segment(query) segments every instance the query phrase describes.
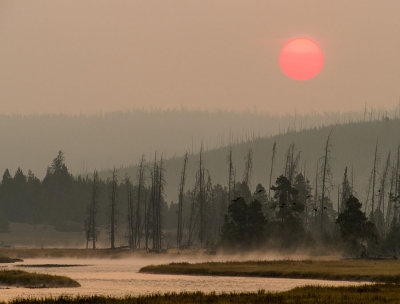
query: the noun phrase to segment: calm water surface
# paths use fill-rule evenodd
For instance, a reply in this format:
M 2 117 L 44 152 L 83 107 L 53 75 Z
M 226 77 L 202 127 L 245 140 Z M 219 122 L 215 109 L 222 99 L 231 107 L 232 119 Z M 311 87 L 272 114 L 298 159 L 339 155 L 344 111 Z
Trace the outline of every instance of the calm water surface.
M 139 269 L 146 265 L 172 262 L 172 259 L 141 259 L 137 258 L 112 260 L 96 259 L 74 259 L 57 258 L 53 259 L 27 259 L 21 263 L 7 265 L 5 269 L 20 269 L 28 271 L 68 276 L 76 280 L 81 284 L 81 288 L 38 289 L 16 288 L 0 289 L 0 301 L 7 301 L 20 297 L 43 297 L 65 295 L 75 296 L 80 295 L 107 295 L 120 297 L 127 295 L 188 291 L 219 292 L 233 292 L 256 291 L 262 289 L 269 291 L 285 291 L 299 286 L 310 285 L 321 285 L 338 286 L 355 285 L 360 283 L 349 282 L 318 280 L 294 279 L 262 278 L 228 277 L 175 275 L 158 275 L 137 273 Z M 20 267 L 25 264 L 80 264 L 85 266 L 62 268 L 42 268 L 34 267 L 30 268 Z

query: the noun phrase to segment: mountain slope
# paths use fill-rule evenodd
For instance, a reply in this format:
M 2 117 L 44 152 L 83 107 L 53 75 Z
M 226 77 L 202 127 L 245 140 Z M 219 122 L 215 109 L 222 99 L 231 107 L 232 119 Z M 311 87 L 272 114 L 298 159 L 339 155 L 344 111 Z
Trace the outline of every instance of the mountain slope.
M 400 142 L 400 119 L 386 119 L 379 121 L 352 123 L 318 128 L 260 139 L 232 146 L 237 179 L 241 181 L 244 167 L 244 158 L 249 149 L 253 149 L 253 175 L 251 180 L 252 190 L 259 183 L 268 186 L 273 142 L 277 142 L 277 154 L 273 176 L 273 180 L 283 172 L 287 150 L 290 144 L 294 143 L 297 151 L 301 151 L 300 169 L 304 171 L 314 186 L 317 160 L 323 156 L 323 149 L 328 135 L 332 130 L 331 143 L 331 160 L 332 178 L 331 197 L 335 203 L 337 195 L 337 185 L 341 182 L 345 167 L 348 166 L 350 179 L 352 168 L 354 173 L 354 186 L 356 194 L 364 201 L 374 157 L 375 145 L 378 139 L 378 152 L 379 156 L 378 179 L 385 163 L 388 152 L 392 152 L 391 159 L 395 160 L 397 156 L 397 147 Z M 227 184 L 228 171 L 227 158 L 229 147 L 225 147 L 204 152 L 205 167 L 211 175 L 213 183 Z M 165 160 L 166 178 L 167 184 L 165 190 L 168 201 L 177 199 L 178 186 L 183 159 L 182 156 Z M 187 189 L 193 186 L 199 154 L 190 154 L 187 173 Z M 135 177 L 136 167 L 119 168 L 119 177 L 128 176 Z M 109 172 L 102 172 L 103 177 L 108 176 Z
M 93 115 L 80 115 L 76 116 L 60 115 L 0 116 L 0 140 L 1 144 L 0 155 L 0 171 L 3 172 L 8 167 L 12 173 L 20 166 L 26 173 L 29 168 L 39 177 L 43 177 L 50 162 L 60 149 L 65 153 L 68 167 L 74 174 L 90 172 L 94 169 L 105 169 L 116 166 L 133 164 L 138 161 L 143 152 L 147 155 L 156 151 L 162 152 L 169 158 L 177 154 L 181 154 L 186 150 L 197 151 L 201 143 L 206 147 L 212 148 L 219 147 L 231 141 L 239 141 L 244 138 L 276 134 L 281 130 L 300 128 L 308 128 L 350 119 L 355 120 L 362 119 L 362 113 L 329 113 L 302 115 L 274 116 L 252 112 L 236 112 L 222 111 L 210 112 L 180 109 L 182 110 L 156 110 L 146 111 L 140 110 Z M 374 113 L 379 116 L 379 111 Z

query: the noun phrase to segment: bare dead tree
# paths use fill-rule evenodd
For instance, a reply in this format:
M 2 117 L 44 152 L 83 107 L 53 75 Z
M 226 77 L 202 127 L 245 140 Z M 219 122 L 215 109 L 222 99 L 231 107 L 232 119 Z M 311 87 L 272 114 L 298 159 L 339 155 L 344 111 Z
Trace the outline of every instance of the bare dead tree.
M 352 163 L 351 172 L 351 195 L 355 194 L 353 193 L 354 191 L 354 167 Z
M 89 222 L 90 228 L 89 227 L 90 234 L 90 238 L 92 242 L 92 249 L 96 249 L 97 231 L 97 223 L 96 218 L 98 201 L 98 197 L 99 179 L 98 172 L 95 170 L 93 174 L 93 180 L 92 193 L 90 211 L 90 218 Z
M 198 195 L 199 205 L 199 217 L 200 221 L 199 226 L 199 235 L 200 245 L 203 247 L 205 241 L 206 233 L 206 226 L 205 193 L 205 174 L 204 165 L 202 157 L 202 146 L 200 151 L 199 158 L 199 166 L 198 173 L 197 173 L 199 188 L 198 186 L 199 191 Z
M 151 176 L 151 201 L 152 209 L 151 207 L 152 215 L 152 243 L 153 241 L 152 249 L 157 251 L 158 247 L 158 241 L 157 239 L 158 235 L 157 226 L 158 228 L 157 222 L 158 216 L 157 218 L 158 205 L 157 207 L 158 201 L 158 197 L 157 199 L 158 191 L 158 174 L 159 168 L 157 162 L 157 154 L 155 153 L 154 161 Z
M 151 193 L 152 197 L 151 196 L 152 210 L 152 237 L 153 245 L 152 250 L 158 253 L 161 249 L 161 205 L 163 197 L 163 190 L 165 182 L 164 181 L 164 176 L 163 159 L 162 155 L 158 164 L 157 159 L 156 153 L 155 156 L 152 173 L 151 175 L 152 179 Z
M 400 202 L 400 145 L 399 143 L 397 150 L 397 157 L 395 173 L 395 178 L 394 197 L 394 217 L 397 221 L 398 219 L 398 208 L 397 203 Z M 400 112 L 400 101 L 399 103 L 399 114 Z
M 180 249 L 181 247 L 183 235 L 183 204 L 184 192 L 186 173 L 186 169 L 188 158 L 188 154 L 186 151 L 184 158 L 183 168 L 182 170 L 180 183 L 179 190 L 179 194 L 178 213 L 178 217 L 177 238 L 177 248 Z
M 321 231 L 323 234 L 324 230 L 324 209 L 326 208 L 325 203 L 325 196 L 327 188 L 328 177 L 330 173 L 330 166 L 329 162 L 330 154 L 330 140 L 332 132 L 332 130 L 331 130 L 327 138 L 324 150 L 323 163 L 322 178 L 322 182 L 321 203 Z
M 162 240 L 161 221 L 161 206 L 163 198 L 163 194 L 165 182 L 164 178 L 163 155 L 161 155 L 159 169 L 158 181 L 157 194 L 157 214 L 156 212 L 157 220 L 157 224 L 156 228 L 157 232 L 157 237 L 158 245 L 157 243 L 158 250 L 161 250 L 162 246 L 161 244 Z
M 394 190 L 395 184 L 394 186 L 395 182 L 396 167 L 394 165 L 392 168 L 390 179 L 390 186 L 388 198 L 388 203 L 386 219 L 386 228 L 387 230 L 390 226 L 393 213 L 393 205 L 395 202 L 395 197 L 393 192 Z
M 378 148 L 378 141 L 377 139 L 376 145 L 374 157 L 373 167 L 372 172 L 372 190 L 371 205 L 372 209 L 371 210 L 371 219 L 374 220 L 375 204 L 375 190 L 376 180 L 377 166 Z
M 125 179 L 125 184 L 127 193 L 127 197 L 128 217 L 128 241 L 129 247 L 131 250 L 135 249 L 135 243 L 134 238 L 135 230 L 134 219 L 134 215 L 133 211 L 134 209 L 132 193 L 132 185 L 128 176 Z
M 364 212 L 367 213 L 368 203 L 371 191 L 371 186 L 373 174 L 373 170 L 372 169 L 370 174 L 369 181 L 369 182 L 367 190 L 367 194 L 364 208 Z
M 314 210 L 314 215 L 316 216 L 318 208 L 318 189 L 319 171 L 319 161 L 317 161 L 316 170 L 315 181 L 314 198 L 314 207 L 313 212 Z
M 233 175 L 232 173 L 233 177 L 233 197 L 237 196 L 236 195 L 236 167 L 234 167 L 233 170 Z
M 111 190 L 111 203 L 110 224 L 110 241 L 111 249 L 115 249 L 115 228 L 116 222 L 115 224 L 116 206 L 116 202 L 117 182 L 117 173 L 115 167 L 114 168 L 112 173 Z
M 85 235 L 86 239 L 86 249 L 88 249 L 90 240 L 90 219 L 91 218 L 87 217 L 84 222 Z
M 276 153 L 276 142 L 273 143 L 272 151 L 271 168 L 270 167 L 269 182 L 268 195 L 268 199 L 271 200 L 271 194 L 272 178 L 274 165 Z
M 288 178 L 289 176 L 290 166 L 293 161 L 294 145 L 295 144 L 291 143 L 287 151 L 286 156 L 285 166 L 284 173 L 285 177 Z
M 142 230 L 141 213 L 142 207 L 141 208 L 142 202 L 142 192 L 144 187 L 145 179 L 145 158 L 143 154 L 142 156 L 139 165 L 138 169 L 137 178 L 137 198 L 136 205 L 135 224 L 134 243 L 137 248 L 140 248 L 141 244 Z
M 190 214 L 189 218 L 188 229 L 188 235 L 187 246 L 189 247 L 192 245 L 193 241 L 193 236 L 195 231 L 196 225 L 195 216 L 196 218 L 196 191 L 194 188 L 194 190 L 190 192 L 191 204 Z
M 245 157 L 245 168 L 243 176 L 243 183 L 250 187 L 250 180 L 252 175 L 253 163 L 253 152 L 251 147 Z
M 147 196 L 147 192 L 145 192 L 144 203 L 144 223 L 145 241 L 145 246 L 146 252 L 149 248 L 150 229 L 150 219 L 151 209 L 151 205 L 148 200 Z
M 341 209 L 340 203 L 341 199 L 340 201 L 340 185 L 338 185 L 337 188 L 337 205 L 338 217 L 340 213 L 342 208 Z
M 229 148 L 228 161 L 228 198 L 229 203 L 232 199 L 232 195 L 233 171 L 233 158 L 232 147 Z
M 340 210 L 338 210 L 339 212 L 343 211 L 345 204 L 349 198 L 352 194 L 352 188 L 350 185 L 348 178 L 348 168 L 346 165 L 345 170 L 342 183 L 342 193 L 341 202 L 341 206 Z
M 295 176 L 296 175 L 299 162 L 300 161 L 301 151 L 297 152 L 297 154 L 295 154 L 295 149 L 296 151 L 295 144 L 293 143 L 291 144 L 290 144 L 286 155 L 285 170 L 285 177 L 292 183 Z
M 385 191 L 387 176 L 389 170 L 391 153 L 389 151 L 384 169 L 382 173 L 380 184 L 380 189 L 378 190 L 379 194 L 379 198 L 377 211 L 379 209 L 382 213 L 382 229 L 384 228 L 385 222 L 385 216 L 384 218 L 385 210 Z

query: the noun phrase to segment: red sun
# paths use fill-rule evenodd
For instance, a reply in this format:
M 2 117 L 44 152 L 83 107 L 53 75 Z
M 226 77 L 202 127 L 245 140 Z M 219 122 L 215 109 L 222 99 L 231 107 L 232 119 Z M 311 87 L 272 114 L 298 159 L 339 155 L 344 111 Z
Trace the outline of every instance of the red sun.
M 319 74 L 322 69 L 324 62 L 324 56 L 321 49 L 313 40 L 306 38 L 296 38 L 287 43 L 280 52 L 279 61 L 280 66 L 284 74 L 293 79 L 300 81 L 308 80 Z

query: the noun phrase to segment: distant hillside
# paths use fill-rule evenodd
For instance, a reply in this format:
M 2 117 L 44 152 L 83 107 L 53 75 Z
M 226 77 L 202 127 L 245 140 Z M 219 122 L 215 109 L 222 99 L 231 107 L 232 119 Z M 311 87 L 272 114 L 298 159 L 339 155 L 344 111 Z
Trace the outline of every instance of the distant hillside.
M 400 119 L 384 119 L 380 121 L 352 123 L 317 128 L 259 139 L 245 143 L 233 145 L 233 152 L 237 175 L 237 180 L 241 180 L 244 166 L 244 158 L 250 147 L 253 151 L 253 175 L 251 182 L 253 190 L 258 183 L 268 185 L 273 142 L 277 142 L 277 156 L 273 179 L 283 172 L 286 153 L 290 144 L 295 143 L 297 151 L 301 151 L 301 157 L 300 166 L 302 171 L 306 171 L 307 178 L 314 184 L 317 160 L 323 155 L 323 150 L 328 134 L 332 129 L 331 163 L 333 179 L 332 180 L 335 187 L 342 179 L 345 166 L 349 166 L 349 178 L 353 167 L 354 177 L 354 188 L 359 196 L 364 199 L 372 166 L 376 142 L 378 138 L 379 166 L 378 178 L 386 161 L 387 153 L 392 151 L 392 161 L 396 159 L 397 146 L 400 142 Z M 204 151 L 205 166 L 209 171 L 214 183 L 220 183 L 226 186 L 228 173 L 227 162 L 228 147 Z M 183 160 L 181 156 L 165 161 L 167 186 L 165 190 L 168 200 L 176 201 L 177 195 L 179 178 Z M 189 158 L 187 182 L 187 188 L 192 187 L 198 162 L 198 154 L 191 154 Z M 135 166 L 119 169 L 119 176 L 135 176 Z M 337 188 L 332 188 L 332 198 L 335 202 L 337 195 Z M 107 176 L 110 172 L 103 172 L 103 176 Z
M 168 159 L 176 155 L 182 155 L 185 150 L 197 151 L 202 141 L 205 148 L 211 149 L 250 138 L 286 132 L 288 128 L 293 129 L 307 128 L 351 120 L 355 121 L 365 118 L 365 113 L 331 113 L 302 115 L 274 116 L 252 112 L 237 112 L 221 111 L 211 112 L 180 109 L 182 110 L 160 110 L 144 111 L 140 110 L 94 115 L 82 115 L 74 116 L 62 115 L 0 116 L 0 169 L 2 173 L 8 167 L 12 174 L 20 166 L 26 173 L 29 168 L 39 177 L 43 177 L 47 166 L 61 148 L 65 153 L 68 167 L 74 174 L 92 172 L 93 168 L 106 169 L 116 166 L 135 164 L 143 153 L 148 156 L 156 151 L 163 152 Z M 373 116 L 380 116 L 382 112 L 374 111 Z

